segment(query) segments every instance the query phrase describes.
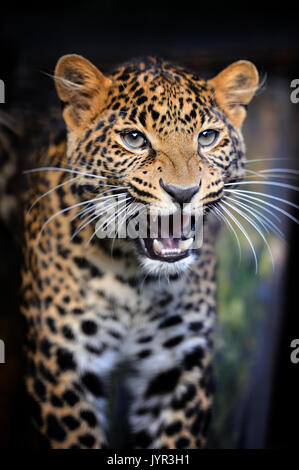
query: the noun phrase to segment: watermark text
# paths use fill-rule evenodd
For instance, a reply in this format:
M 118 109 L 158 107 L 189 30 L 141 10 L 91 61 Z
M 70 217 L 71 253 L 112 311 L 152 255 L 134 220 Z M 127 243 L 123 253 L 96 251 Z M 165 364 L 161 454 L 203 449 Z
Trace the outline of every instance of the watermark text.
M 299 79 L 293 79 L 290 85 L 293 90 L 290 95 L 290 101 L 294 104 L 295 104 L 299 103 Z
M 299 339 L 293 339 L 291 342 L 290 347 L 293 349 L 290 356 L 291 362 L 294 364 L 298 364 L 299 362 Z
M 0 102 L 1 104 L 5 103 L 5 86 L 4 81 L 0 79 Z
M 0 339 L 0 364 L 4 364 L 5 362 L 5 345 L 4 341 Z

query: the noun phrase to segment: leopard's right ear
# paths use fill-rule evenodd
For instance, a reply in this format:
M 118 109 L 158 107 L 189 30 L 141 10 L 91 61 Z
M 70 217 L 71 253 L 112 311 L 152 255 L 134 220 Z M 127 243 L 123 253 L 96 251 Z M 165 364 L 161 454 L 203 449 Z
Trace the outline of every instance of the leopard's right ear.
M 112 84 L 111 80 L 103 75 L 94 65 L 84 58 L 78 55 L 73 54 L 61 57 L 57 63 L 54 76 L 56 89 L 60 99 L 64 104 L 63 116 L 67 125 L 70 130 L 83 131 L 95 116 L 101 112 L 105 105 L 109 88 Z

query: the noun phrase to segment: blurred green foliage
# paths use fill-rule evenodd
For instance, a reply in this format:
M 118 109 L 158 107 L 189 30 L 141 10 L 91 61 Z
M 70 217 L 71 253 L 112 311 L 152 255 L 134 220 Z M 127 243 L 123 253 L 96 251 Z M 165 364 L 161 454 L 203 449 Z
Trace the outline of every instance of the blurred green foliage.
M 265 315 L 267 299 L 269 295 L 271 276 L 273 272 L 269 253 L 261 237 L 252 230 L 248 232 L 256 250 L 258 261 L 258 274 L 255 273 L 255 265 L 252 252 L 245 238 L 240 235 L 240 239 L 242 255 L 240 260 L 238 248 L 233 235 L 223 226 L 217 245 L 218 265 L 218 325 L 216 333 L 215 344 L 214 366 L 216 378 L 216 391 L 212 424 L 208 441 L 208 448 L 235 448 L 239 433 L 237 425 L 240 401 L 244 395 L 248 381 L 251 363 L 259 330 Z M 271 236 L 267 239 L 271 243 Z

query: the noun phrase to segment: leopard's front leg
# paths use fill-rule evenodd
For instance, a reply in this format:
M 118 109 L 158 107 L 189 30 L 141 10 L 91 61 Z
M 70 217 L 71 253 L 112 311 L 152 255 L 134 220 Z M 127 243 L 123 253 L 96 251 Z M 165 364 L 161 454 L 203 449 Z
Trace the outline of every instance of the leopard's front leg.
M 169 405 L 163 411 L 161 417 L 161 423 L 158 436 L 153 443 L 153 448 L 171 448 L 169 449 L 195 448 L 199 449 L 205 446 L 211 417 L 213 394 L 213 379 L 212 368 L 210 363 L 209 354 L 205 354 L 203 350 L 197 349 L 186 356 L 185 361 L 185 369 L 181 375 L 177 385 L 171 394 Z
M 152 377 L 150 381 L 145 388 L 142 397 L 134 397 L 131 412 L 131 421 L 134 431 L 134 446 L 138 448 L 167 449 L 202 448 L 205 444 L 210 420 L 213 395 L 213 376 L 210 361 L 210 354 L 203 348 L 198 347 L 186 353 L 181 366 L 175 366 Z
M 107 447 L 106 425 L 107 377 L 114 365 L 117 354 L 117 338 L 107 337 L 100 312 L 105 312 L 108 318 L 108 306 L 105 298 L 101 295 L 96 295 L 92 286 L 88 285 L 89 271 L 93 273 L 92 281 L 98 285 L 97 272 L 81 257 L 77 264 L 68 259 L 57 262 L 58 267 L 48 260 L 49 271 L 43 272 L 42 263 L 33 250 L 31 257 L 27 255 L 27 263 L 30 269 L 24 269 L 22 295 L 23 300 L 21 309 L 28 326 L 26 348 L 27 375 L 26 379 L 28 392 L 32 407 L 29 411 L 42 435 L 46 438 L 51 448 L 100 448 Z
M 92 368 L 87 362 L 84 369 L 77 363 L 73 353 L 65 344 L 54 344 L 48 339 L 44 338 L 38 346 L 35 352 L 30 351 L 28 355 L 28 364 L 27 387 L 29 395 L 30 407 L 29 411 L 38 429 L 48 442 L 50 447 L 58 449 L 93 448 L 103 448 L 107 446 L 106 436 L 104 430 L 104 411 L 106 399 L 106 393 L 104 381 Z

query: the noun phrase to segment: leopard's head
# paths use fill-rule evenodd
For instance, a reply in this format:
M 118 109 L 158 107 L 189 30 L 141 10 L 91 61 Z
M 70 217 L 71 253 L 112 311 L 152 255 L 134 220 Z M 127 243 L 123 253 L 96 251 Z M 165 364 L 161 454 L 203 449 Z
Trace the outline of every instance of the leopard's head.
M 127 228 L 135 221 L 141 203 L 144 223 L 139 223 L 140 237 L 135 223 L 135 238 L 127 231 L 125 236 L 136 243 L 139 259 L 148 271 L 167 272 L 186 268 L 194 259 L 198 247 L 194 248 L 194 236 L 201 232 L 203 216 L 222 198 L 225 182 L 242 178 L 246 156 L 240 128 L 246 115 L 246 107 L 256 91 L 258 84 L 258 74 L 254 65 L 247 61 L 238 61 L 227 67 L 211 80 L 204 80 L 197 75 L 167 62 L 152 58 L 127 63 L 106 76 L 87 60 L 77 55 L 66 55 L 58 61 L 55 72 L 55 81 L 58 94 L 64 105 L 63 114 L 68 130 L 68 164 L 79 173 L 75 187 L 79 198 L 93 201 L 92 224 L 100 219 L 100 230 L 118 219 Z M 111 209 L 117 208 L 118 217 L 111 217 Z

